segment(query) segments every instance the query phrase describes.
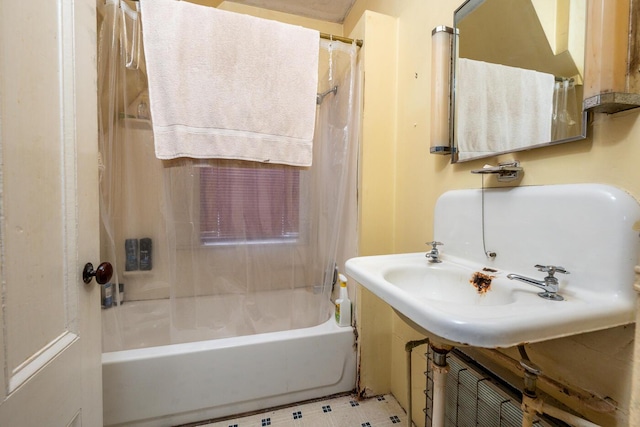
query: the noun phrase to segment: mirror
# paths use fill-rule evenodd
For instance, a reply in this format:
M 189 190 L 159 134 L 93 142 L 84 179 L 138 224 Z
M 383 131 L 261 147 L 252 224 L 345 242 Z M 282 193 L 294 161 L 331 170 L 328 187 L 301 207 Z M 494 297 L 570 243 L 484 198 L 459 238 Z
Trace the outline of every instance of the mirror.
M 451 130 L 454 148 L 452 162 L 458 162 L 582 139 L 586 137 L 586 113 L 582 110 L 586 8 L 586 0 L 468 0 L 454 12 L 454 27 L 457 34 L 453 49 L 452 119 Z

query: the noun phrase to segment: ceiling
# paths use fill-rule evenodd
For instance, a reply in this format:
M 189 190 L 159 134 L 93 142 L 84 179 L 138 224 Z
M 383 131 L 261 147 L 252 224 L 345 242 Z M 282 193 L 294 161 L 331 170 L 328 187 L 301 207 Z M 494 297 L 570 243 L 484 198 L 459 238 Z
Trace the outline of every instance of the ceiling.
M 307 17 L 330 22 L 343 23 L 344 19 L 350 10 L 355 0 L 228 0 L 230 1 L 271 10 Z

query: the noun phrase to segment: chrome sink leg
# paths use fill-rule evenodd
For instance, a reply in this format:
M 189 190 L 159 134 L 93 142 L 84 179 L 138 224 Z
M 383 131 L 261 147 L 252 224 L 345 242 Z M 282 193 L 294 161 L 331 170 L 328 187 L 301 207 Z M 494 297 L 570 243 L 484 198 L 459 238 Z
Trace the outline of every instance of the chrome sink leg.
M 447 355 L 452 348 L 447 346 L 446 348 L 440 348 L 430 344 L 433 354 L 432 370 L 433 374 L 433 400 L 432 423 L 432 427 L 445 427 L 445 421 L 446 389 L 446 380 L 449 369 L 446 359 Z

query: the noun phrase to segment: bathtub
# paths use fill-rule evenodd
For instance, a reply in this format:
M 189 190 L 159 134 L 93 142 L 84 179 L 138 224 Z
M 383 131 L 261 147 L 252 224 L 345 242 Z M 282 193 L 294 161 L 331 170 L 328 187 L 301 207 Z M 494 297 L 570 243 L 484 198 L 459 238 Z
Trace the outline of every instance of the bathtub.
M 129 318 L 142 319 L 146 316 L 158 316 L 157 321 L 139 322 L 148 326 L 137 340 L 127 336 L 128 347 L 135 347 L 135 342 L 152 343 L 151 347 L 104 352 L 102 356 L 103 378 L 103 406 L 105 426 L 172 426 L 268 408 L 353 390 L 355 386 L 356 368 L 355 337 L 352 328 L 339 328 L 331 316 L 319 325 L 289 330 L 166 345 L 157 345 L 167 334 L 168 321 L 162 319 L 161 313 L 168 311 L 168 299 L 126 303 L 117 310 L 124 310 Z M 115 309 L 103 310 L 103 316 L 112 316 Z M 114 348 L 106 339 L 105 348 Z M 189 340 L 194 338 L 191 332 Z

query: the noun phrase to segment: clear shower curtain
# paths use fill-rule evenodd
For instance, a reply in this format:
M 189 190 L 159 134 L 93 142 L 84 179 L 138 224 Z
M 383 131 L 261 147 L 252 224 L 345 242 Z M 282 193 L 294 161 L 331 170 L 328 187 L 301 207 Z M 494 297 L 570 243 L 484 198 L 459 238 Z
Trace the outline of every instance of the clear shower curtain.
M 300 168 L 235 161 L 183 159 L 163 162 L 154 157 L 141 33 L 135 3 L 109 1 L 100 12 L 101 26 L 99 46 L 100 135 L 100 197 L 101 201 L 103 256 L 115 265 L 114 290 L 122 286 L 125 305 L 148 299 L 170 299 L 168 319 L 160 319 L 167 314 L 153 311 L 138 319 L 119 314 L 120 295 L 116 292 L 102 329 L 107 334 L 121 336 L 122 349 L 140 345 L 127 342 L 125 331 L 141 323 L 170 322 L 169 343 L 175 343 L 312 326 L 324 321 L 331 315 L 334 272 L 355 251 L 355 162 L 359 121 L 359 78 L 356 46 L 334 41 L 320 40 L 319 94 L 330 91 L 317 106 L 313 167 Z M 140 257 L 135 266 L 126 257 L 126 246 L 134 243 L 141 249 L 151 242 L 151 263 L 147 266 Z

